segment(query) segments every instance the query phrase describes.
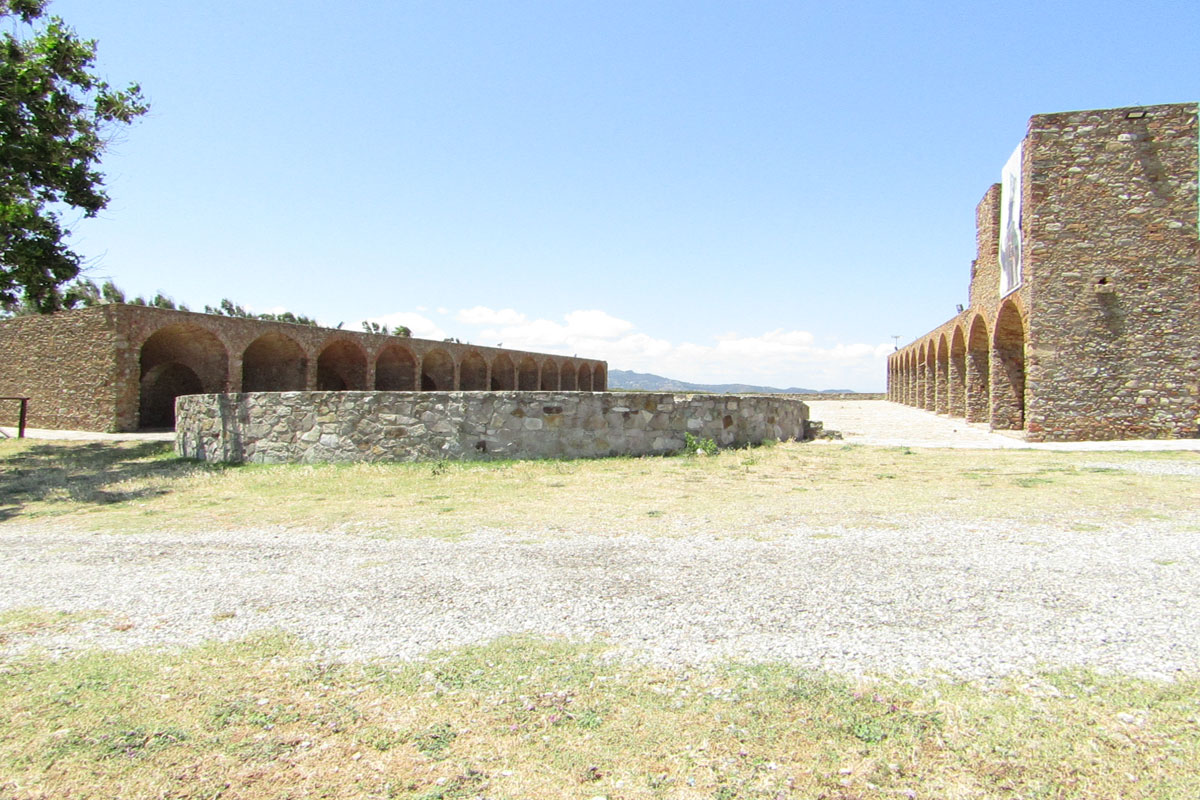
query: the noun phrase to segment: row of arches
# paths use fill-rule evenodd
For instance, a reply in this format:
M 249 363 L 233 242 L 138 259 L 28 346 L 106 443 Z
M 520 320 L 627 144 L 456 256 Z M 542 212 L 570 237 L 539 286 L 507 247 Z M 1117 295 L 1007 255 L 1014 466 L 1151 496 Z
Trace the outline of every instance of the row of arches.
M 326 342 L 313 359 L 298 341 L 277 330 L 261 334 L 235 355 L 215 333 L 197 325 L 179 324 L 162 327 L 147 337 L 140 349 L 139 425 L 143 428 L 166 428 L 174 426 L 174 401 L 180 395 L 202 393 L 322 390 L 327 391 L 505 391 L 605 391 L 607 375 L 604 363 L 518 353 L 481 351 L 468 346 L 409 347 L 401 341 L 386 344 L 371 355 L 355 338 L 342 337 Z
M 1027 338 L 1026 315 L 1015 298 L 1004 302 L 990 322 L 979 312 L 967 315 L 894 353 L 889 359 L 887 399 L 942 414 L 963 418 L 968 422 L 985 422 L 995 429 L 1023 430 L 1025 426 L 1025 349 Z

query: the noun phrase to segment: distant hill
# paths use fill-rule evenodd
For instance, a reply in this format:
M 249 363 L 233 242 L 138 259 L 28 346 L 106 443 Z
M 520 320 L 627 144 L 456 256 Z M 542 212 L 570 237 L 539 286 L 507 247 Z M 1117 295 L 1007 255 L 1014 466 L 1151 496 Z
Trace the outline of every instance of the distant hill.
M 839 389 L 817 390 L 797 387 L 783 388 L 742 384 L 699 384 L 680 381 L 652 374 L 615 369 L 611 369 L 608 374 L 608 389 L 613 390 L 631 390 L 668 392 L 767 394 L 783 393 L 794 394 L 812 394 L 825 393 L 830 394 L 849 393 L 850 390 Z

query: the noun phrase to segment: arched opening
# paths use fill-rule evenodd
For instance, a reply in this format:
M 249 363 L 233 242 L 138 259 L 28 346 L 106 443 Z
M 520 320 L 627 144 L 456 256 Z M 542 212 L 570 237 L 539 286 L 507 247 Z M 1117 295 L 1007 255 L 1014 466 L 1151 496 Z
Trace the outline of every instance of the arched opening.
M 523 391 L 536 391 L 539 387 L 539 377 L 537 364 L 535 360 L 530 357 L 525 357 L 520 363 L 518 371 L 518 388 Z
M 160 329 L 145 340 L 139 353 L 140 371 L 139 423 L 140 428 L 170 428 L 174 426 L 175 399 L 184 394 L 215 393 L 226 391 L 228 376 L 228 355 L 225 347 L 213 333 L 198 326 L 186 325 L 172 325 Z
M 169 429 L 175 426 L 175 401 L 178 396 L 204 393 L 201 379 L 190 367 L 178 362 L 170 362 L 154 367 L 142 377 L 140 389 L 139 422 L 142 429 Z
M 345 339 L 339 339 L 326 346 L 318 356 L 317 369 L 317 389 L 323 391 L 366 390 L 367 358 L 362 348 L 355 343 Z
M 948 412 L 951 416 L 966 417 L 966 339 L 961 324 L 955 328 L 950 347 L 949 365 Z
M 543 364 L 541 374 L 541 382 L 540 387 L 542 391 L 556 391 L 560 389 L 559 376 L 559 369 L 556 362 L 548 359 Z
M 375 381 L 375 389 L 381 391 L 412 391 L 416 389 L 416 362 L 411 352 L 406 348 L 396 345 L 388 345 L 379 354 L 376 360 Z
M 490 385 L 492 391 L 507 391 L 516 389 L 516 373 L 512 360 L 505 354 L 498 354 L 492 363 Z
M 971 422 L 985 422 L 989 420 L 990 412 L 990 350 L 989 335 L 986 324 L 982 316 L 977 315 L 973 320 L 967 338 L 966 381 L 966 421 Z
M 562 365 L 560 376 L 560 389 L 566 391 L 574 391 L 577 387 L 577 372 L 570 362 Z
M 243 392 L 267 391 L 272 392 L 305 390 L 306 386 L 307 359 L 299 344 L 285 335 L 275 332 L 270 332 L 261 336 L 249 345 L 243 354 Z
M 421 367 L 421 391 L 451 391 L 455 390 L 454 379 L 455 372 L 453 360 L 444 350 L 434 349 L 424 355 Z
M 586 364 L 579 366 L 577 381 L 577 386 L 579 391 L 592 391 L 592 381 L 591 368 Z
M 459 368 L 459 390 L 464 391 L 482 391 L 488 389 L 488 370 L 487 363 L 478 352 L 472 350 L 463 358 Z
M 1025 348 L 1025 334 L 1024 321 L 1017 305 L 1010 299 L 1002 305 L 997 316 L 993 338 L 991 373 L 992 396 L 991 423 L 994 428 L 1018 430 L 1024 428 Z
M 593 369 L 592 380 L 592 385 L 593 391 L 602 392 L 607 391 L 607 378 L 605 364 L 596 364 Z
M 915 386 L 914 363 L 912 351 L 906 351 L 903 357 L 902 361 L 904 373 L 904 378 L 902 390 L 903 395 L 902 402 L 908 405 L 913 405 L 915 396 Z
M 938 339 L 936 353 L 935 407 L 936 414 L 947 414 L 949 407 L 948 400 L 948 392 L 949 378 L 948 374 L 949 362 L 949 347 L 945 335 L 941 334 Z

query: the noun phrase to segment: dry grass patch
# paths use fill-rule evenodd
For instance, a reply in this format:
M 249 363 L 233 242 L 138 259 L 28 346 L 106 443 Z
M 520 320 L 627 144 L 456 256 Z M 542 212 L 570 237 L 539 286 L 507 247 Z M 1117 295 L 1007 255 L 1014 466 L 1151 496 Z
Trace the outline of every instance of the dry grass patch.
M 1088 466 L 1096 454 L 1035 451 L 934 450 L 797 443 L 722 452 L 712 457 L 629 458 L 565 461 L 215 466 L 175 459 L 165 443 L 0 443 L 0 514 L 9 519 L 55 518 L 96 530 L 133 531 L 168 528 L 231 528 L 266 525 L 313 529 L 336 529 L 386 535 L 460 535 L 484 528 L 557 532 L 686 534 L 701 529 L 733 535 L 767 535 L 790 526 L 890 526 L 912 515 L 953 520 L 995 519 L 1080 526 L 1163 519 L 1194 526 L 1200 501 L 1200 479 L 1189 475 L 1154 475 Z M 1196 453 L 1104 453 L 1105 463 L 1136 463 L 1148 460 L 1199 463 Z
M 34 659 L 9 662 L 0 675 L 0 796 L 8 798 L 268 798 L 301 797 L 376 798 L 751 798 L 804 797 L 844 798 L 1176 798 L 1200 796 L 1200 682 L 1153 683 L 1068 670 L 986 687 L 935 681 L 841 679 L 782 666 L 731 664 L 695 672 L 666 671 L 610 661 L 600 647 L 520 637 L 435 656 L 419 663 L 317 664 L 292 638 L 266 636 L 233 644 L 213 644 L 179 653 L 101 653 L 55 661 Z

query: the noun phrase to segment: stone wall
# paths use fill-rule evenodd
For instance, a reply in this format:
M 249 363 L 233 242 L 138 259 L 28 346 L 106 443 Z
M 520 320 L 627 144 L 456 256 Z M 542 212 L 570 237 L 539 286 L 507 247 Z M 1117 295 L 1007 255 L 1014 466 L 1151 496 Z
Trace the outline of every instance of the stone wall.
M 27 426 L 35 428 L 109 431 L 113 423 L 112 410 L 116 401 L 117 350 L 111 322 L 105 309 L 92 309 L 87 313 L 49 316 L 33 315 L 14 318 L 0 324 L 0 396 L 29 396 Z M 17 402 L 0 402 L 0 424 L 16 426 L 19 409 Z
M 0 322 L 0 395 L 30 396 L 28 426 L 101 431 L 128 431 L 143 428 L 171 428 L 176 396 L 197 393 L 303 390 L 605 390 L 608 366 L 603 361 L 464 344 L 120 304 L 113 304 L 40 316 L 20 317 Z M 15 425 L 16 403 L 0 404 L 3 422 Z
M 1025 216 L 1034 245 L 1029 321 L 1027 428 L 1032 437 L 1048 439 L 1197 437 L 1200 408 L 1200 267 L 1197 257 L 1197 120 L 1195 104 L 1040 115 L 1032 119 L 1026 143 L 1030 161 L 1027 179 L 1032 198 Z
M 685 432 L 725 447 L 805 437 L 808 407 L 800 400 L 776 396 L 561 392 L 287 392 L 192 395 L 177 400 L 176 450 L 181 456 L 216 462 L 251 462 L 408 461 L 425 459 L 558 458 L 667 454 L 683 448 Z
M 1198 228 L 1197 107 L 1196 103 L 1037 115 L 1031 118 L 1022 149 L 1022 286 L 1002 298 L 999 293 L 1000 186 L 991 186 L 976 209 L 978 254 L 971 268 L 968 309 L 888 357 L 888 398 L 935 412 L 1023 432 L 1031 441 L 1200 437 L 1200 232 Z

